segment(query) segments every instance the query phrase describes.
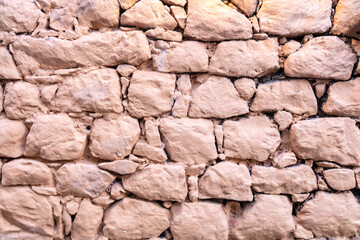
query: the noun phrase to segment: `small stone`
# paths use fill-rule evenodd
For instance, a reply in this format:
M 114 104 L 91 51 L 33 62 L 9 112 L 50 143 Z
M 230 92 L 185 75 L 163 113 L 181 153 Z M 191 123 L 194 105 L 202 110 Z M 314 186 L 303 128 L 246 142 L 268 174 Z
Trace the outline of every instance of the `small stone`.
M 171 208 L 172 220 L 170 228 L 173 235 L 174 239 L 227 239 L 229 230 L 228 229 L 228 223 L 226 215 L 223 209 L 222 204 L 218 203 L 210 202 L 195 202 L 191 203 L 187 202 L 181 203 L 175 203 Z
M 103 223 L 104 222 L 103 232 L 105 237 L 116 240 L 129 239 L 145 239 L 158 236 L 170 226 L 169 219 L 169 210 L 160 206 L 158 203 L 130 198 L 125 198 L 122 200 L 117 202 L 105 211 Z
M 63 210 L 62 215 L 62 220 L 64 225 L 64 229 L 65 235 L 68 235 L 70 233 L 72 225 L 72 219 L 70 215 L 67 211 Z
M 319 83 L 315 85 L 315 91 L 316 95 L 318 98 L 319 99 L 325 94 L 327 85 L 324 83 Z
M 101 193 L 98 197 L 92 199 L 91 202 L 94 204 L 102 207 L 105 208 L 110 207 L 108 206 L 114 202 L 114 199 L 111 199 L 110 195 L 106 192 Z
M 49 103 L 54 99 L 56 92 L 58 89 L 58 85 L 55 84 L 55 85 L 44 86 L 41 90 L 41 94 L 40 95 L 41 101 L 46 102 L 44 103 Z
M 146 29 L 158 27 L 164 28 L 169 30 L 173 30 L 177 25 L 176 21 L 165 8 L 164 4 L 158 0 L 141 0 L 128 10 L 121 14 L 121 25 L 130 26 L 134 26 L 139 27 L 143 29 Z
M 249 17 L 253 15 L 255 12 L 258 4 L 258 0 L 231 0 L 231 2 L 235 5 L 243 12 Z
M 254 33 L 258 33 L 260 32 L 260 28 L 258 20 L 256 16 L 252 16 L 254 17 L 250 17 L 249 19 L 252 25 L 252 29 Z
M 268 38 L 268 35 L 265 33 L 257 33 L 253 35 L 253 39 L 258 40 L 264 40 Z
M 299 41 L 292 40 L 284 44 L 284 46 L 282 48 L 283 56 L 286 57 L 295 52 L 301 47 L 301 43 L 297 42 Z
M 188 176 L 193 175 L 198 176 L 203 174 L 205 170 L 206 164 L 198 164 L 200 165 L 195 165 L 189 166 L 185 168 L 185 174 Z
M 292 194 L 291 197 L 292 202 L 302 202 L 306 200 L 310 195 L 310 193 L 305 193 L 301 194 Z
M 11 120 L 4 118 L 0 120 L 0 157 L 16 158 L 22 156 L 25 146 L 25 140 L 28 133 L 28 129 L 26 127 L 21 121 Z
M 196 202 L 198 200 L 199 196 L 198 181 L 198 177 L 196 176 L 189 176 L 187 182 L 188 182 L 189 194 L 189 200 L 193 202 Z
M 223 153 L 224 152 L 223 145 L 224 138 L 223 129 L 222 125 L 215 125 L 214 131 L 216 140 L 217 148 L 219 153 Z
M 121 77 L 120 79 L 121 87 L 121 93 L 124 99 L 125 98 L 127 97 L 127 92 L 130 82 L 130 80 L 129 79 L 125 77 Z
M 157 27 L 154 29 L 150 29 L 145 32 L 145 35 L 152 38 L 164 40 L 168 41 L 172 41 L 181 42 L 182 40 L 182 33 L 180 32 L 168 30 L 161 28 Z
M 60 31 L 65 30 L 72 30 L 75 24 L 76 15 L 77 7 L 77 1 L 75 0 L 59 0 L 55 3 L 51 4 L 52 3 L 49 4 L 51 8 L 49 10 L 49 26 L 53 29 Z
M 128 91 L 128 97 L 129 101 L 128 110 L 131 116 L 138 118 L 161 115 L 171 110 L 173 95 L 175 88 L 175 84 L 176 78 L 175 74 L 169 74 L 150 71 L 137 71 L 133 73 L 133 74 Z
M 356 38 L 360 38 L 360 28 L 359 23 L 360 9 L 360 5 L 359 1 L 355 0 L 339 0 L 338 5 L 337 3 L 334 19 L 334 24 L 332 30 L 331 28 L 331 33 L 339 35 L 343 35 L 350 36 Z
M 1 63 L 0 68 L 0 79 L 21 79 L 21 76 L 15 64 L 11 54 L 9 52 L 5 47 L 0 47 L 0 59 Z M 1 27 L 1 18 L 2 16 L 0 11 L 0 13 L 0 29 Z M 1 2 L 0 5 L 1 7 L 1 4 L 4 2 Z M 1 8 L 0 6 L 0 10 L 1 12 Z
M 291 125 L 293 118 L 292 114 L 286 111 L 279 111 L 274 114 L 274 119 L 279 126 L 279 130 L 282 131 L 286 129 Z
M 181 118 L 182 117 L 187 117 L 188 115 L 189 107 L 191 99 L 191 96 L 187 95 L 180 95 L 180 96 L 176 98 L 174 105 L 172 109 L 172 115 L 175 117 Z
M 181 93 L 185 95 L 189 95 L 191 91 L 192 87 L 191 81 L 190 79 L 190 75 L 188 74 L 182 74 L 177 80 L 176 82 L 177 90 L 181 92 Z
M 121 64 L 117 66 L 116 71 L 123 77 L 129 77 L 136 69 L 137 68 L 133 66 L 128 64 Z
M 175 6 L 170 6 L 171 13 L 173 17 L 174 17 L 178 24 L 180 28 L 184 29 L 185 28 L 185 24 L 187 17 L 187 15 L 183 7 Z
M 115 200 L 119 200 L 127 196 L 129 193 L 125 190 L 120 182 L 116 182 L 111 186 L 110 197 Z
M 273 165 L 276 167 L 280 168 L 284 168 L 288 166 L 293 165 L 297 163 L 297 159 L 295 154 L 292 152 L 276 152 L 274 155 L 273 161 Z
M 254 116 L 247 118 L 243 118 L 238 121 L 226 120 L 223 125 L 224 137 L 224 142 L 225 156 L 230 157 L 244 159 L 253 159 L 257 161 L 264 161 L 268 158 L 270 154 L 274 152 L 280 144 L 280 135 L 277 129 L 266 116 Z
M 79 209 L 79 205 L 80 207 L 79 203 L 73 200 L 70 201 L 65 204 L 67 212 L 71 215 L 75 215 L 78 211 Z
M 316 161 L 316 165 L 320 167 L 329 168 L 341 168 L 339 165 L 331 162 L 322 161 L 318 161 L 317 163 Z
M 186 5 L 187 1 L 185 0 L 161 0 L 164 2 L 169 5 L 177 5 L 183 7 Z
M 126 10 L 132 7 L 135 3 L 139 1 L 140 0 L 119 0 L 120 5 L 122 9 Z
M 140 128 L 137 119 L 132 118 L 128 116 L 121 116 L 113 120 L 100 119 L 96 119 L 92 128 L 90 136 L 90 143 L 89 147 L 92 155 L 99 158 L 107 160 L 112 160 L 123 159 L 130 154 L 134 146 L 140 137 Z
M 57 195 L 56 188 L 54 187 L 38 186 L 31 186 L 31 190 L 36 193 L 40 195 L 51 196 L 55 196 Z
M 324 180 L 320 177 L 318 177 L 318 188 L 321 190 L 326 191 L 330 191 L 330 189 Z
M 110 162 L 106 162 L 98 164 L 98 167 L 102 169 L 106 170 L 122 175 L 134 173 L 137 169 L 138 168 L 138 164 L 128 160 L 118 160 L 116 161 Z
M 241 164 L 239 165 L 229 162 L 221 162 L 212 167 L 208 168 L 204 175 L 200 178 L 199 185 L 199 199 L 209 199 L 216 198 L 232 200 L 239 201 L 252 201 L 253 195 L 251 189 L 251 178 L 247 167 Z
M 350 169 L 331 169 L 323 171 L 323 173 L 324 177 L 328 185 L 335 190 L 341 191 L 348 190 L 355 188 L 356 185 L 355 176 L 354 172 Z
M 155 147 L 161 147 L 162 144 L 159 131 L 159 122 L 156 120 L 152 118 L 145 121 L 145 129 L 146 139 L 149 144 Z
M 146 143 L 145 141 L 139 141 L 135 146 L 134 151 L 133 149 L 133 154 L 138 156 L 146 158 L 155 162 L 164 162 L 167 160 L 167 156 L 163 148 L 157 147 L 155 147 Z
M 243 41 L 228 41 L 219 43 L 214 54 L 210 60 L 209 72 L 218 75 L 233 77 L 261 77 L 275 72 L 280 68 L 278 52 L 278 41 L 274 38 L 270 38 L 260 41 L 251 40 Z M 245 63 L 243 64 L 233 65 L 237 62 Z
M 240 96 L 242 98 L 245 100 L 250 100 L 250 99 L 254 94 L 256 91 L 256 87 L 255 83 L 252 79 L 248 78 L 241 78 L 234 81 L 234 85 Z
M 314 236 L 312 232 L 307 230 L 303 227 L 301 225 L 297 224 L 294 233 L 295 238 L 304 239 L 312 239 Z

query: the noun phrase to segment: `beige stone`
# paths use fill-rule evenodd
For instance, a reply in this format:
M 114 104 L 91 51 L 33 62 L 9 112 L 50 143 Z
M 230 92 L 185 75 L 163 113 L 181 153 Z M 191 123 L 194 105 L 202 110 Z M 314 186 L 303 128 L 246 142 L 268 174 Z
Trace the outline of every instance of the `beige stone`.
M 139 139 L 140 135 L 140 128 L 137 119 L 132 118 L 128 116 L 119 116 L 118 118 L 110 120 L 103 119 L 99 119 L 95 120 L 90 136 L 90 142 L 89 147 L 92 155 L 99 158 L 107 160 L 111 160 L 122 159 L 131 153 L 134 146 Z
M 295 227 L 294 225 L 292 213 L 292 205 L 286 196 L 272 195 L 265 195 L 261 194 L 256 197 L 255 204 L 250 204 L 246 206 L 242 215 L 235 220 L 235 226 L 230 235 L 236 239 L 241 240 L 250 239 L 254 240 L 275 239 L 287 239 Z
M 221 204 L 212 202 L 198 202 L 194 203 L 186 202 L 174 204 L 171 208 L 171 212 L 172 216 L 170 228 L 174 238 L 175 239 L 227 239 L 228 233 L 228 224 L 226 215 Z
M 183 7 L 186 5 L 187 1 L 185 0 L 162 0 L 163 2 L 169 5 L 177 5 Z
M 207 163 L 217 158 L 217 152 L 215 144 L 215 138 L 213 134 L 213 125 L 211 121 L 202 119 L 196 119 L 184 118 L 180 119 L 166 118 L 160 119 L 160 131 L 164 138 L 165 146 L 166 150 L 172 161 L 187 163 L 192 165 L 195 164 Z
M 102 169 L 106 170 L 122 175 L 134 173 L 137 169 L 138 168 L 138 164 L 132 161 L 126 160 L 119 160 L 111 162 L 106 162 L 98 164 L 98 167 Z
M 248 170 L 245 165 L 238 165 L 234 163 L 229 162 L 221 162 L 212 167 L 208 168 L 204 175 L 200 178 L 199 185 L 199 199 L 205 199 L 218 198 L 239 201 L 252 201 L 253 195 L 251 189 L 251 178 Z
M 356 79 L 344 82 L 337 82 L 331 85 L 328 90 L 328 97 L 325 103 L 322 107 L 322 109 L 326 114 L 340 116 L 347 116 L 360 117 L 360 96 L 358 93 L 360 89 L 360 77 L 356 78 Z
M 155 147 L 146 143 L 145 141 L 139 141 L 135 146 L 135 147 L 132 154 L 136 155 L 140 157 L 143 157 L 155 162 L 164 162 L 167 160 L 167 156 L 163 148 L 157 147 Z
M 325 160 L 338 163 L 345 166 L 359 166 L 360 152 L 358 145 L 360 141 L 360 132 L 356 125 L 354 120 L 346 118 L 321 118 L 317 119 L 305 120 L 292 125 L 290 132 L 290 141 L 293 152 L 294 151 L 298 158 L 305 159 L 311 159 L 317 161 Z
M 46 39 L 38 38 L 33 38 L 29 36 L 20 36 L 13 44 L 13 56 L 19 68 L 23 74 L 28 74 L 34 72 L 39 68 L 48 69 L 57 69 L 78 67 L 85 66 L 115 66 L 122 63 L 137 65 L 149 59 L 151 55 L 147 39 L 144 33 L 140 31 L 122 32 L 124 31 L 108 31 L 103 33 L 99 32 L 94 32 L 73 41 L 63 40 L 51 37 Z
M 297 159 L 295 154 L 292 152 L 276 152 L 274 155 L 273 160 L 273 164 L 275 167 L 282 168 L 292 165 L 296 164 L 297 163 Z
M 175 117 L 179 117 L 179 118 L 183 117 L 187 117 L 189 109 L 190 102 L 191 100 L 191 96 L 187 95 L 180 95 L 180 96 L 176 98 L 175 102 L 172 109 L 172 115 Z
M 183 7 L 175 6 L 171 6 L 170 8 L 172 16 L 174 17 L 178 24 L 180 28 L 184 29 L 185 27 L 186 22 L 187 18 L 187 15 Z
M 57 89 L 58 91 L 58 86 L 59 85 L 56 84 L 52 85 L 44 86 L 41 90 L 40 96 L 41 100 L 42 101 L 46 103 L 50 103 L 53 99 L 55 96 Z
M 198 200 L 199 196 L 199 190 L 198 176 L 189 176 L 187 180 L 189 192 L 188 196 L 190 201 L 195 202 Z
M 5 88 L 4 105 L 4 109 L 8 118 L 13 119 L 23 119 L 31 116 L 36 113 L 40 111 L 39 108 L 41 104 L 39 88 L 34 84 L 29 83 L 21 81 L 16 82 L 11 82 L 7 84 Z
M 188 8 L 186 26 L 184 32 L 184 36 L 203 41 L 219 41 L 237 39 L 248 39 L 252 37 L 252 30 L 250 21 L 245 16 L 226 5 L 220 0 L 188 0 Z
M 294 232 L 294 236 L 295 238 L 306 239 L 312 239 L 314 236 L 312 232 L 307 230 L 303 227 L 297 223 L 296 228 Z
M 360 56 L 360 40 L 352 39 L 351 41 L 351 45 L 353 49 L 354 49 L 358 56 Z
M 307 80 L 288 80 L 284 81 L 278 81 L 271 83 L 262 84 L 258 86 L 255 97 L 250 108 L 253 111 L 274 112 L 282 110 L 285 110 L 291 113 L 301 115 L 301 114 L 310 115 L 315 115 L 317 112 L 317 100 L 310 84 Z
M 0 0 L 0 31 L 12 31 L 17 33 L 24 32 L 30 32 L 34 30 L 36 26 L 41 13 L 40 9 L 38 9 L 34 1 L 30 0 L 13 0 L 9 1 L 5 0 Z
M 130 193 L 125 190 L 120 182 L 114 182 L 116 183 L 112 184 L 110 194 L 111 198 L 115 200 L 119 200 L 123 198 L 129 194 Z
M 249 40 L 247 41 L 235 41 L 221 42 L 216 49 L 215 53 L 210 61 L 209 72 L 214 74 L 233 77 L 260 77 L 275 72 L 280 68 L 278 52 L 278 41 L 274 38 L 269 38 L 262 41 Z M 235 63 L 243 63 L 241 64 L 233 64 Z
M 310 33 L 322 33 L 328 30 L 331 26 L 331 11 L 332 1 L 330 0 L 310 1 L 312 0 L 301 1 L 303 0 L 297 0 L 290 2 L 286 0 L 279 0 L 275 2 L 268 0 L 264 0 L 262 5 L 257 15 L 259 19 L 261 30 L 274 35 L 287 36 L 291 37 L 303 35 Z M 292 10 L 297 8 L 297 11 Z
M 318 191 L 315 196 L 315 198 L 306 202 L 299 212 L 297 212 L 297 217 L 298 223 L 302 225 L 306 229 L 312 232 L 317 237 L 343 237 L 347 238 L 357 233 L 360 225 L 360 207 L 356 199 L 351 192 L 339 193 L 329 193 Z
M 140 0 L 119 0 L 120 5 L 122 9 L 126 10 L 132 7 L 135 3 L 139 1 Z
M 123 200 L 119 201 L 106 210 L 104 217 L 104 229 L 103 227 L 104 236 L 110 239 L 118 240 L 129 239 L 141 239 L 154 237 L 158 236 L 170 226 L 168 218 L 169 218 L 169 210 L 162 208 L 158 203 L 130 198 L 124 198 Z
M 184 201 L 187 195 L 187 188 L 185 174 L 185 170 L 181 166 L 169 165 L 161 165 L 151 164 L 143 169 L 132 174 L 124 177 L 122 179 L 123 186 L 125 190 L 129 191 L 142 198 L 150 200 L 172 201 L 176 201 L 180 202 Z
M 51 9 L 47 10 L 49 15 L 49 26 L 53 29 L 61 31 L 62 30 L 72 30 L 73 28 L 77 10 L 77 0 L 58 0 L 55 2 L 49 2 Z
M 4 164 L 2 167 L 2 173 L 1 182 L 3 186 L 18 185 L 46 185 L 51 186 L 53 183 L 53 176 L 51 170 L 47 166 L 47 165 L 38 161 L 26 159 L 17 159 Z
M 121 88 L 118 74 L 114 69 L 104 68 L 73 76 L 68 77 L 60 84 L 53 101 L 50 103 L 55 108 L 67 112 L 80 112 L 84 111 L 101 113 L 114 112 L 118 113 L 122 112 L 123 108 L 121 104 Z
M 64 231 L 65 235 L 68 235 L 70 233 L 72 225 L 72 219 L 68 212 L 64 210 L 63 209 L 62 215 L 62 219 L 64 226 Z
M 293 167 L 278 169 L 279 168 L 260 166 L 253 166 L 251 171 L 252 187 L 255 191 L 260 192 L 271 194 L 294 194 L 305 193 L 310 192 L 317 189 L 317 182 L 316 177 L 313 171 L 309 166 L 305 165 L 298 165 Z
M 65 204 L 67 212 L 71 215 L 74 215 L 78 213 L 80 205 L 79 203 L 73 200 L 70 201 Z M 84 200 L 86 200 L 85 198 Z
M 69 163 L 65 164 L 56 172 L 55 176 L 57 184 L 57 190 L 60 195 L 72 195 L 82 197 L 89 197 L 93 198 L 99 196 L 114 180 L 116 177 L 106 171 L 99 169 L 95 164 L 85 163 Z
M 249 112 L 247 101 L 243 99 L 241 99 L 237 91 L 232 83 L 229 79 L 224 77 L 210 76 L 205 82 L 192 91 L 191 95 L 191 99 L 189 111 L 189 116 L 195 118 L 227 118 L 231 117 L 245 114 Z
M 305 193 L 301 194 L 292 194 L 291 197 L 292 202 L 302 202 L 306 200 L 310 195 L 310 193 Z
M 295 52 L 301 47 L 301 43 L 298 42 L 294 40 L 292 40 L 284 44 L 284 46 L 282 48 L 283 56 L 286 57 Z
M 21 76 L 16 66 L 11 54 L 9 52 L 5 47 L 0 47 L 0 59 L 1 63 L 0 68 L 0 79 L 19 79 L 22 77 Z M 1 25 L 1 19 L 0 20 L 0 27 Z M 2 2 L 5 2 L 5 0 L 2 0 Z M 0 18 L 1 18 L 1 14 L 0 13 Z M 1 7 L 1 2 L 0 5 Z
M 249 100 L 253 96 L 256 91 L 256 87 L 255 83 L 252 79 L 248 78 L 241 78 L 234 81 L 234 85 L 240 96 L 242 98 L 246 100 Z
M 293 118 L 292 114 L 286 111 L 279 111 L 274 114 L 274 119 L 279 126 L 279 130 L 282 131 L 288 128 L 292 122 Z
M 117 66 L 116 71 L 123 77 L 129 77 L 135 70 L 136 72 L 136 67 L 133 66 L 128 64 L 121 64 Z M 123 85 L 122 87 L 124 87 Z
M 181 93 L 186 95 L 190 94 L 192 87 L 190 76 L 189 74 L 182 74 L 177 80 L 176 84 L 177 88 Z
M 103 214 L 104 211 L 102 207 L 98 206 L 92 204 L 90 200 L 85 198 L 81 202 L 79 210 L 72 225 L 71 232 L 71 237 L 73 240 L 92 239 L 96 239 L 97 237 L 98 231 L 102 222 Z
M 20 227 L 26 231 L 42 235 L 51 237 L 53 236 L 54 226 L 53 209 L 47 197 L 36 194 L 27 187 L 0 187 L 0 209 L 4 217 L 13 223 L 15 226 Z
M 26 127 L 21 121 L 11 120 L 4 118 L 0 120 L 0 156 L 5 157 L 16 158 L 22 156 L 25 146 L 25 140 L 28 133 L 28 129 Z
M 194 175 L 196 176 L 201 175 L 203 174 L 205 170 L 206 164 L 199 164 L 197 165 L 187 166 L 185 169 L 185 173 L 187 176 Z
M 356 185 L 355 176 L 354 172 L 350 169 L 331 169 L 323 171 L 323 175 L 328 185 L 335 190 L 341 191 L 348 190 L 355 188 Z
M 296 52 L 292 54 L 285 60 L 284 71 L 287 76 L 301 78 L 316 78 L 323 79 L 346 80 L 350 78 L 356 60 L 356 56 L 350 47 L 336 36 L 320 36 L 312 39 L 306 43 Z
M 332 27 L 331 31 L 333 34 L 350 36 L 356 38 L 360 38 L 360 5 L 359 1 L 355 0 L 339 0 L 338 4 L 337 4 L 334 18 L 334 22 L 333 29 Z
M 162 144 L 159 131 L 159 125 L 160 125 L 158 121 L 154 119 L 149 119 L 145 121 L 145 127 L 146 141 L 151 145 L 155 147 L 161 147 Z
M 145 32 L 145 35 L 152 38 L 164 40 L 169 41 L 174 41 L 181 42 L 182 40 L 182 33 L 180 32 L 168 30 L 161 28 L 157 27 L 154 29 L 150 29 Z
M 231 2 L 235 5 L 243 12 L 249 17 L 253 15 L 255 12 L 258 4 L 258 0 L 231 0 Z
M 40 157 L 51 161 L 62 160 L 72 160 L 79 159 L 83 154 L 86 143 L 86 134 L 82 133 L 75 125 L 74 121 L 67 115 L 63 114 L 58 114 L 56 115 L 40 115 L 35 118 L 26 139 L 26 143 L 24 155 L 31 157 L 39 156 Z
M 217 149 L 219 153 L 223 153 L 224 151 L 223 145 L 224 139 L 223 129 L 222 125 L 215 125 L 214 132 L 216 140 Z
M 105 191 L 106 192 L 101 193 L 98 197 L 92 199 L 91 202 L 94 204 L 103 208 L 108 208 L 110 204 L 112 204 L 115 200 L 111 198 L 110 194 Z
M 161 73 L 153 71 L 137 71 L 133 73 L 133 74 L 128 91 L 128 100 L 129 98 L 128 110 L 131 116 L 138 118 L 161 115 L 171 110 L 173 95 L 175 88 L 176 76 L 172 74 Z
M 280 143 L 280 135 L 277 129 L 266 116 L 253 116 L 248 118 L 243 118 L 238 121 L 226 120 L 223 125 L 224 135 L 224 142 L 225 156 L 230 157 L 244 159 L 253 159 L 259 161 L 265 161 L 271 153 L 275 152 Z
M 206 72 L 208 69 L 208 56 L 205 44 L 201 42 L 193 41 L 184 41 L 181 43 L 173 43 L 170 48 L 165 50 L 161 50 L 160 53 L 153 55 L 153 68 L 161 72 L 173 72 L 177 73 L 192 72 Z M 184 58 L 187 61 L 183 61 Z
M 173 30 L 177 25 L 176 21 L 165 8 L 164 4 L 158 0 L 141 0 L 132 7 L 126 11 L 121 15 L 121 25 L 130 26 L 136 26 L 145 29 L 153 28 L 158 27 L 164 28 L 169 30 Z

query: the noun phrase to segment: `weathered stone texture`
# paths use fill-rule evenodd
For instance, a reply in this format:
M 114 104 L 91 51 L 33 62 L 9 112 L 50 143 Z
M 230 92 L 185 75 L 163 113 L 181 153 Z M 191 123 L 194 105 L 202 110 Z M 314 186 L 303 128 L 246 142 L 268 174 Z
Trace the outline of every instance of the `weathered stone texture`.
M 22 156 L 24 151 L 25 145 L 25 140 L 28 133 L 28 129 L 21 121 L 11 120 L 5 118 L 1 118 L 0 121 L 0 157 L 9 157 L 14 158 Z
M 5 47 L 0 47 L 0 59 L 1 63 L 0 68 L 0 79 L 19 79 L 22 77 L 21 76 L 16 66 L 11 54 L 9 52 Z
M 332 27 L 331 31 L 333 34 L 350 36 L 355 38 L 359 38 L 360 36 L 360 5 L 359 1 L 353 0 L 339 0 L 338 4 L 337 4 L 334 18 L 334 22 L 333 29 Z

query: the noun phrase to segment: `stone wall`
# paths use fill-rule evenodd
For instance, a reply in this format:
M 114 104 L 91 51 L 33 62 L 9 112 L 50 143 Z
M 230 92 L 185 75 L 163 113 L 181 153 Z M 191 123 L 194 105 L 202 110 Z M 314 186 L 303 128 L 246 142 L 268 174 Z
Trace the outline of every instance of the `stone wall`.
M 215 240 L 234 239 L 244 240 L 307 239 L 360 239 L 360 132 L 359 128 L 360 108 L 360 54 L 360 0 L 249 0 L 106 0 L 0 0 L 0 158 L 1 174 L 0 197 L 0 239 L 51 239 L 98 240 L 153 239 Z

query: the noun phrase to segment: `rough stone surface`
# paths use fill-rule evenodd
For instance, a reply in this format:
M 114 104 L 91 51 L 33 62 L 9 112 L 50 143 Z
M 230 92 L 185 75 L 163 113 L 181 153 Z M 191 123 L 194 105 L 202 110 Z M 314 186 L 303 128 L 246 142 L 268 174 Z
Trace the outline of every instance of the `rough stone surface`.
M 225 156 L 230 157 L 244 159 L 253 159 L 259 161 L 265 161 L 271 153 L 275 152 L 280 143 L 280 135 L 277 129 L 266 116 L 255 116 L 247 118 L 241 119 L 238 121 L 226 120 L 223 125 L 224 135 L 224 142 Z
M 118 240 L 127 239 L 141 239 L 154 237 L 158 236 L 169 227 L 169 210 L 163 208 L 157 203 L 131 198 L 125 198 L 122 200 L 117 202 L 106 211 L 104 215 L 104 236 L 110 239 Z
M 259 19 L 261 30 L 274 35 L 287 36 L 293 37 L 310 33 L 322 33 L 328 30 L 331 26 L 331 18 L 330 20 L 332 1 L 330 0 L 323 0 L 317 1 L 305 0 L 307 1 L 297 0 L 290 2 L 286 0 L 270 1 L 272 0 L 264 0 L 260 9 L 257 15 Z M 297 8 L 297 11 L 292 10 Z
M 312 39 L 305 44 L 296 52 L 290 55 L 286 60 L 284 66 L 284 71 L 287 76 L 301 78 L 318 78 L 323 79 L 346 80 L 350 78 L 356 60 L 356 56 L 352 51 L 350 47 L 336 36 L 324 36 L 318 37 Z
M 185 28 L 185 24 L 187 19 L 187 15 L 183 7 L 175 6 L 171 6 L 170 8 L 172 16 L 176 19 L 177 22 L 179 27 L 183 29 Z
M 257 7 L 258 1 L 259 0 L 231 0 L 231 2 L 235 5 L 243 12 L 249 17 L 253 15 L 255 12 Z
M 286 111 L 279 111 L 274 114 L 274 119 L 279 126 L 279 130 L 282 131 L 289 127 L 292 122 L 293 118 L 292 114 Z
M 251 189 L 251 178 L 248 170 L 245 165 L 239 165 L 229 162 L 220 162 L 214 166 L 210 167 L 200 179 L 199 182 L 199 199 L 205 199 L 218 198 L 239 201 L 252 201 L 253 197 Z
M 126 160 L 118 160 L 116 161 L 110 162 L 106 162 L 98 164 L 98 167 L 102 169 L 122 175 L 134 173 L 137 169 L 138 168 L 138 164 L 132 161 Z
M 207 163 L 217 158 L 217 153 L 215 143 L 215 138 L 213 135 L 213 125 L 211 121 L 202 119 L 196 119 L 184 118 L 180 119 L 164 118 L 160 120 L 160 131 L 164 138 L 165 146 L 167 152 L 173 161 L 194 164 Z
M 131 153 L 134 146 L 139 139 L 140 135 L 140 129 L 138 121 L 128 116 L 121 116 L 117 118 L 110 120 L 103 119 L 99 119 L 95 120 L 90 136 L 90 143 L 89 147 L 92 155 L 101 159 L 107 160 L 111 160 L 122 159 Z
M 300 43 L 296 41 L 292 40 L 288 42 L 283 45 L 282 50 L 284 57 L 286 57 L 295 52 L 301 47 L 301 43 Z
M 305 80 L 288 80 L 284 81 L 278 81 L 271 83 L 262 84 L 258 86 L 255 97 L 253 101 L 250 109 L 253 111 L 274 112 L 276 111 L 285 110 L 293 114 L 298 114 L 315 115 L 317 112 L 317 100 L 311 86 L 309 82 Z
M 174 204 L 171 208 L 172 219 L 170 227 L 171 231 L 173 235 L 174 239 L 227 239 L 228 233 L 228 225 L 227 218 L 223 209 L 222 205 L 218 203 L 208 202 L 202 202 L 194 203 L 184 202 Z
M 271 194 L 296 194 L 310 192 L 317 189 L 317 182 L 316 177 L 313 171 L 309 166 L 305 165 L 299 165 L 294 167 L 284 168 L 280 169 L 272 167 L 256 166 L 252 167 L 251 176 L 252 182 L 252 186 L 255 191 L 260 192 Z
M 350 169 L 331 169 L 323 171 L 323 173 L 324 177 L 328 185 L 335 190 L 341 191 L 348 190 L 354 188 L 355 188 L 356 184 L 354 171 Z
M 360 134 L 359 130 L 356 126 L 354 120 L 346 118 L 322 118 L 318 119 L 304 120 L 292 125 L 290 132 L 290 140 L 291 146 L 297 157 L 304 159 L 309 159 L 317 161 L 324 160 L 335 162 L 345 166 L 359 166 L 360 152 L 359 148 L 357 146 L 360 141 Z
M 188 8 L 186 26 L 184 32 L 184 36 L 203 41 L 219 41 L 237 39 L 248 39 L 252 37 L 251 23 L 245 16 L 226 5 L 221 0 L 214 0 L 210 1 L 206 0 L 188 0 Z
M 142 157 L 144 157 L 155 162 L 164 162 L 167 160 L 167 156 L 163 148 L 157 147 L 155 147 L 146 143 L 145 141 L 139 141 L 135 146 L 134 151 L 133 149 L 133 154 Z
M 350 37 L 359 38 L 360 36 L 360 25 L 359 27 L 360 19 L 359 21 L 360 13 L 360 5 L 359 1 L 353 0 L 339 0 L 338 5 L 337 3 L 334 19 L 334 23 L 333 27 L 330 31 L 334 34 L 352 36 Z
M 246 100 L 248 100 L 253 96 L 256 91 L 256 87 L 255 83 L 252 79 L 248 78 L 241 78 L 234 81 L 234 85 L 240 96 L 242 98 Z
M 11 120 L 4 118 L 0 119 L 0 156 L 5 157 L 16 158 L 22 156 L 25 146 L 25 140 L 28 133 L 28 129 L 21 121 Z
M 292 165 L 296 164 L 297 163 L 297 159 L 295 154 L 292 152 L 276 152 L 274 155 L 273 160 L 273 164 L 275 167 L 282 168 Z
M 320 191 L 316 193 L 315 198 L 306 202 L 301 210 L 297 214 L 297 221 L 306 229 L 313 232 L 316 237 L 344 237 L 346 238 L 358 232 L 360 216 L 360 207 L 356 199 L 351 192 L 337 193 L 328 193 Z
M 129 175 L 122 178 L 123 182 L 123 186 L 125 190 L 129 191 L 142 198 L 150 200 L 172 201 L 176 201 L 181 202 L 185 200 L 187 193 L 187 188 L 185 176 L 185 170 L 181 166 L 163 165 L 150 165 L 141 170 Z
M 274 38 L 269 38 L 262 41 L 249 40 L 247 41 L 237 41 L 221 42 L 216 49 L 215 53 L 210 61 L 209 72 L 214 74 L 233 77 L 260 77 L 277 71 L 280 67 L 278 53 L 278 41 Z M 232 64 L 237 62 L 243 64 Z
M 0 68 L 0 79 L 19 79 L 22 77 L 21 76 L 16 66 L 11 54 L 9 52 L 5 47 L 0 47 L 0 59 L 1 63 Z M 1 18 L 0 20 L 0 26 L 1 24 Z M 4 1 L 5 0 L 1 1 L 4 2 Z M 1 2 L 0 5 L 1 7 Z M 1 13 L 0 15 L 1 17 Z
M 126 10 L 132 7 L 135 3 L 139 1 L 140 0 L 119 0 L 119 1 L 121 8 Z

